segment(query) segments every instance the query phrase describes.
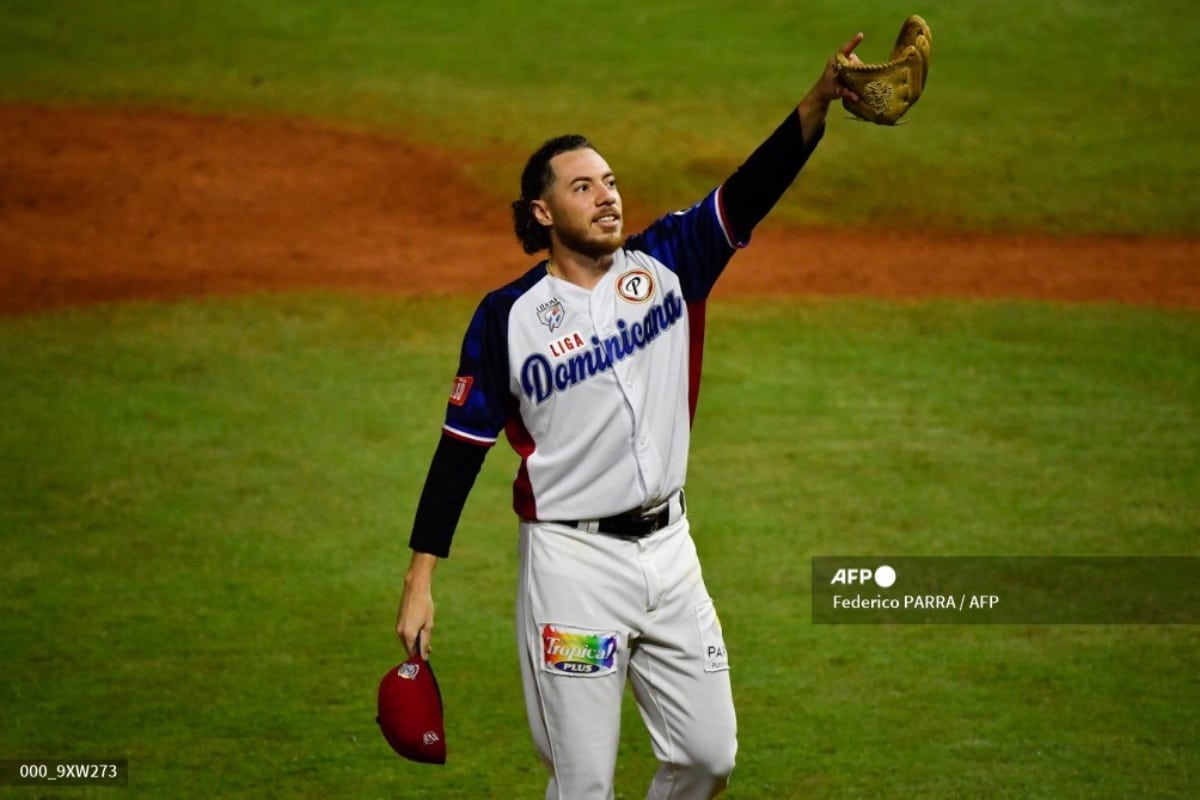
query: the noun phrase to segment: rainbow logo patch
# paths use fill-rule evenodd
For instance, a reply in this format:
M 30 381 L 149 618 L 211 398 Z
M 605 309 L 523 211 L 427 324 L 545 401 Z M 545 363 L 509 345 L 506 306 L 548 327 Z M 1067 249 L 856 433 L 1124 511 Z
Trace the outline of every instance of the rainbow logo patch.
M 594 677 L 609 674 L 615 671 L 619 637 L 616 633 L 591 631 L 546 624 L 542 629 L 543 664 L 544 670 L 568 675 Z

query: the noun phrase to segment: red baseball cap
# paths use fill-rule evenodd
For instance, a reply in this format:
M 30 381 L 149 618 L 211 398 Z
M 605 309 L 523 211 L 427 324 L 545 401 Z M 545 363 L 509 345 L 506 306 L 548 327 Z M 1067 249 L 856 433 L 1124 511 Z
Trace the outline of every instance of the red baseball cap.
M 385 738 L 396 753 L 407 759 L 422 763 L 443 764 L 447 761 L 442 700 L 439 687 L 429 663 L 421 658 L 419 652 L 406 661 L 391 669 L 383 677 L 379 685 L 377 722 Z

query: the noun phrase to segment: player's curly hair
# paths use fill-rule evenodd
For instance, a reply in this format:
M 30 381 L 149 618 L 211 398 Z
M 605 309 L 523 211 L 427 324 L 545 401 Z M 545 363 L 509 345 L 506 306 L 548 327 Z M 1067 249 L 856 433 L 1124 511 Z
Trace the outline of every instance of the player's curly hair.
M 596 149 L 587 138 L 578 134 L 566 134 L 547 140 L 529 158 L 521 175 L 521 197 L 512 203 L 514 231 L 525 252 L 531 255 L 550 247 L 550 230 L 537 221 L 532 210 L 532 201 L 541 198 L 554 180 L 554 173 L 549 161 L 559 154 L 580 149 Z

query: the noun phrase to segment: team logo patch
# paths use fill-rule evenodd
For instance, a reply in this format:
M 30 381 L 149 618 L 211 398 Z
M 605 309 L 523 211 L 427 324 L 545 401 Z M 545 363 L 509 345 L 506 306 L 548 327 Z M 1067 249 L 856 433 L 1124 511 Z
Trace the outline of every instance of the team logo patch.
M 398 676 L 403 679 L 408 680 L 414 680 L 420 672 L 420 665 L 413 663 L 406 662 L 401 665 L 398 671 Z
M 654 290 L 653 278 L 647 270 L 638 268 L 626 272 L 617 278 L 616 288 L 619 295 L 628 302 L 637 303 L 643 303 L 647 301 L 653 296 Z
M 543 670 L 571 676 L 596 677 L 613 673 L 616 668 L 619 635 L 613 632 L 601 632 L 546 624 L 542 628 Z
M 450 404 L 461 407 L 466 403 L 473 381 L 473 376 L 457 376 L 454 381 L 449 399 Z
M 565 310 L 561 302 L 557 298 L 553 298 L 537 307 L 537 318 L 543 324 L 552 332 L 561 326 L 565 318 Z

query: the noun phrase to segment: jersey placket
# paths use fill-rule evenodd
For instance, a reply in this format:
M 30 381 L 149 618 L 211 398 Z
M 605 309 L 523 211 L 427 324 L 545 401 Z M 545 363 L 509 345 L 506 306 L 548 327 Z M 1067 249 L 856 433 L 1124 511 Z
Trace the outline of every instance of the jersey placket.
M 637 467 L 638 486 L 643 496 L 648 495 L 650 487 L 661 483 L 664 467 L 646 432 L 643 416 L 649 399 L 647 395 L 648 383 L 647 378 L 652 355 L 649 349 L 638 349 L 613 365 L 613 374 L 623 395 L 625 411 L 630 415 L 632 435 L 630 443 L 631 454 Z M 621 333 L 618 321 L 624 322 L 625 329 L 639 318 L 638 310 L 645 307 L 632 305 L 620 298 L 615 290 L 615 279 L 623 265 L 618 263 L 606 278 L 593 289 L 590 304 L 593 328 L 602 340 Z

